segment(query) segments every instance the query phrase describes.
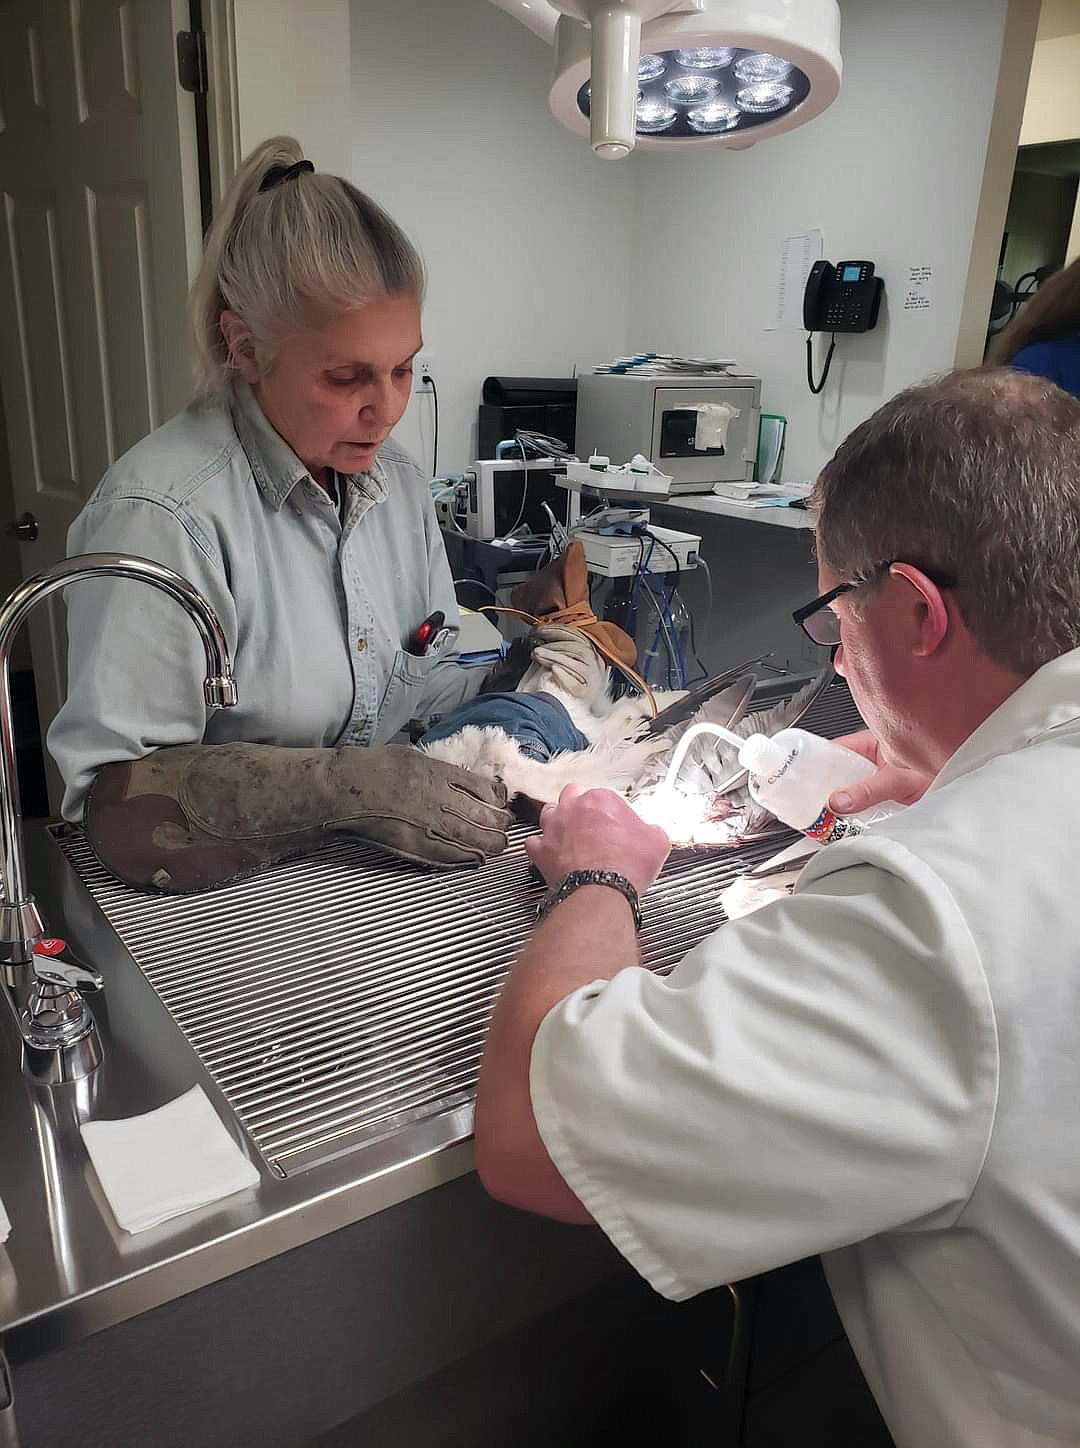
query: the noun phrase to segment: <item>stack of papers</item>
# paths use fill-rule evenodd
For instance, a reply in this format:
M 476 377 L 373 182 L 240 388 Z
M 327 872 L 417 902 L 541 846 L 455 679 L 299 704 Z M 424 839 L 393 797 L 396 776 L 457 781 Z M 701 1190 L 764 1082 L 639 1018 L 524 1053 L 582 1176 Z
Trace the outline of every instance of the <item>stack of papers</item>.
M 670 354 L 644 353 L 626 357 L 618 357 L 607 363 L 597 364 L 591 369 L 594 374 L 605 374 L 666 375 L 677 374 L 706 375 L 714 373 L 724 373 L 736 364 L 734 358 L 710 358 L 692 357 Z
M 813 490 L 813 483 L 792 483 L 780 484 L 749 482 L 718 482 L 712 486 L 714 495 L 750 507 L 760 508 L 765 507 L 788 506 L 793 500 L 807 498 Z

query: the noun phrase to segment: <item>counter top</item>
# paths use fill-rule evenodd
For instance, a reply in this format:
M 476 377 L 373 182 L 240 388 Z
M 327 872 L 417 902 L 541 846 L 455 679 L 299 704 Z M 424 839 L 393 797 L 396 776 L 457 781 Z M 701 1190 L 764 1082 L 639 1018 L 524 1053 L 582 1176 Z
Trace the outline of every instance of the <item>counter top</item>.
M 662 506 L 684 511 L 704 513 L 790 529 L 814 531 L 814 516 L 809 510 L 787 506 L 755 507 L 715 495 L 682 495 L 674 497 L 650 496 L 642 493 L 626 494 L 627 498 L 637 498 L 651 506 Z
M 105 975 L 105 991 L 90 999 L 104 1047 L 104 1062 L 88 1080 L 61 1087 L 38 1087 L 21 1075 L 18 1032 L 8 1007 L 0 1002 L 0 1191 L 13 1227 L 0 1252 L 0 1334 L 13 1364 L 69 1343 L 433 1188 L 473 1169 L 470 1103 L 292 1177 L 282 1177 L 269 1166 L 240 1128 L 223 1094 L 60 852 L 48 828 L 34 825 L 27 829 L 28 871 L 48 929 L 66 935 L 74 949 Z M 261 1172 L 258 1187 L 133 1236 L 118 1228 L 97 1182 L 78 1131 L 81 1120 L 129 1117 L 174 1099 L 198 1082 L 235 1138 Z
M 814 531 L 815 525 L 813 513 L 807 509 L 787 507 L 755 507 L 710 493 L 665 495 L 638 490 L 621 490 L 603 486 L 594 490 L 615 502 L 646 507 L 662 507 L 680 511 L 710 514 L 789 529 Z M 559 485 L 581 493 L 584 485 L 559 477 Z

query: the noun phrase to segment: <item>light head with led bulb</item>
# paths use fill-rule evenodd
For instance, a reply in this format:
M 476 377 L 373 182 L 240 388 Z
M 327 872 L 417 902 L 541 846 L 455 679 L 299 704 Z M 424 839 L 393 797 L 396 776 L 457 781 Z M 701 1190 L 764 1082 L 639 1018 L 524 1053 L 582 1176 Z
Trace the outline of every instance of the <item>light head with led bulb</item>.
M 589 137 L 595 155 L 618 160 L 635 148 L 650 151 L 691 150 L 717 145 L 743 150 L 767 137 L 793 129 L 820 114 L 839 94 L 842 66 L 839 46 L 840 18 L 836 0 L 492 0 L 554 46 L 554 72 L 549 98 L 554 115 L 576 133 Z

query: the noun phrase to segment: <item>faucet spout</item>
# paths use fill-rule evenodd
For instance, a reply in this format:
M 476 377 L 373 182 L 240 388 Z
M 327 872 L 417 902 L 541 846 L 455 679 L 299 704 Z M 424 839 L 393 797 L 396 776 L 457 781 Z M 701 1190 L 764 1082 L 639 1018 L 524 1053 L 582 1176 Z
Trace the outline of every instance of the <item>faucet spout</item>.
M 69 585 L 89 578 L 120 577 L 141 581 L 165 592 L 186 610 L 200 636 L 206 656 L 205 701 L 211 707 L 231 707 L 237 703 L 237 692 L 226 639 L 216 614 L 196 588 L 174 571 L 154 561 L 121 554 L 98 553 L 72 557 L 49 567 L 23 582 L 0 606 L 0 890 L 0 958 L 5 968 L 5 981 L 10 991 L 31 961 L 34 943 L 43 937 L 44 928 L 26 881 L 9 671 L 11 648 L 19 628 L 38 603 Z

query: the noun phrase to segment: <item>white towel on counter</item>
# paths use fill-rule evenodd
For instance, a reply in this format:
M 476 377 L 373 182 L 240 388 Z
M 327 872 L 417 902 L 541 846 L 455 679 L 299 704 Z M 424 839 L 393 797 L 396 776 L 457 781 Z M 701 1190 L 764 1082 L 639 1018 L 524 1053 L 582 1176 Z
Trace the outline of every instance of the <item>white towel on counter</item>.
M 258 1184 L 259 1173 L 230 1136 L 200 1085 L 159 1109 L 128 1119 L 88 1122 L 80 1128 L 86 1147 L 118 1225 L 134 1234 Z
M 0 1245 L 7 1241 L 11 1229 L 11 1224 L 1 1200 L 0 1202 Z

